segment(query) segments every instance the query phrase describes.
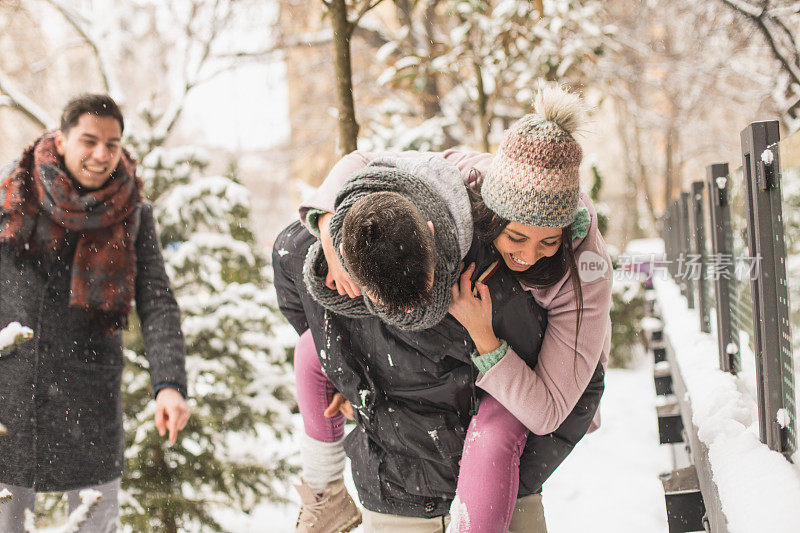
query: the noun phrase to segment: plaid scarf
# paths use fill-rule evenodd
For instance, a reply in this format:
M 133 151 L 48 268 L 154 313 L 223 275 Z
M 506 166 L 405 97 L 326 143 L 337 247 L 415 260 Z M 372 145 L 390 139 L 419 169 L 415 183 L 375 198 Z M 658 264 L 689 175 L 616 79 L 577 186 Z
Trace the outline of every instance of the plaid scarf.
M 88 192 L 81 192 L 64 169 L 63 159 L 57 153 L 53 133 L 46 133 L 23 152 L 16 169 L 0 184 L 0 243 L 8 243 L 21 254 L 26 253 L 52 261 L 59 255 L 68 231 L 76 232 L 78 236 L 71 272 L 70 308 L 80 309 L 104 317 L 111 327 L 123 325 L 131 309 L 136 269 L 135 241 L 137 230 L 136 206 L 142 198 L 142 182 L 135 174 L 136 164 L 127 151 L 123 151 L 119 164 L 103 188 Z

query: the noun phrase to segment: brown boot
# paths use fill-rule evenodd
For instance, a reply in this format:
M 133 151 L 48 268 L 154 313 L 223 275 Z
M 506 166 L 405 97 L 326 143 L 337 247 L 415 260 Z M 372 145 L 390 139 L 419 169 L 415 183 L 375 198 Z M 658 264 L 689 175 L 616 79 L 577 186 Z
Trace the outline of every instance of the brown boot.
M 300 496 L 302 505 L 296 526 L 296 533 L 347 533 L 362 523 L 361 513 L 344 486 L 343 478 L 329 483 L 322 493 L 318 495 L 303 481 L 295 487 Z

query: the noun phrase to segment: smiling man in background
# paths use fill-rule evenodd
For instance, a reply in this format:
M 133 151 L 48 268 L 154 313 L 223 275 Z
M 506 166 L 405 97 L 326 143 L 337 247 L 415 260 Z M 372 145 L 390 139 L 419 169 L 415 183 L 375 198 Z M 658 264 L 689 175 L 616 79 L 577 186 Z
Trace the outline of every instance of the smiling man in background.
M 0 417 L 9 430 L 0 440 L 0 490 L 9 489 L 15 498 L 0 507 L 0 532 L 9 533 L 23 532 L 24 509 L 33 509 L 36 492 L 67 491 L 70 511 L 79 505 L 78 490 L 93 487 L 104 496 L 80 532 L 116 531 L 120 479 L 124 467 L 121 382 L 124 363 L 121 334 L 135 299 L 156 399 L 155 418 L 157 430 L 174 442 L 190 416 L 186 401 L 185 347 L 180 326 L 180 313 L 164 268 L 151 205 L 143 197 L 141 180 L 135 175 L 136 164 L 120 143 L 125 122 L 117 105 L 109 96 L 85 94 L 72 99 L 64 108 L 59 131 L 44 134 L 0 172 L 0 325 L 16 320 L 35 330 L 32 340 L 0 352 Z

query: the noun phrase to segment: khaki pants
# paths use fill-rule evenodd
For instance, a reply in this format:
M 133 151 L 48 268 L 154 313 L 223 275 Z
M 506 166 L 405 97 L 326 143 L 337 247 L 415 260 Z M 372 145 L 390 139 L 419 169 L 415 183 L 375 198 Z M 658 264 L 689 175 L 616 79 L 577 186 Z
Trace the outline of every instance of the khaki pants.
M 390 533 L 394 532 L 413 533 L 442 533 L 443 529 L 441 517 L 428 519 L 399 516 L 373 512 L 365 509 L 363 513 L 363 528 L 366 533 Z M 534 494 L 517 500 L 508 533 L 547 533 L 541 494 Z M 444 522 L 445 526 L 449 525 L 449 516 L 446 516 Z

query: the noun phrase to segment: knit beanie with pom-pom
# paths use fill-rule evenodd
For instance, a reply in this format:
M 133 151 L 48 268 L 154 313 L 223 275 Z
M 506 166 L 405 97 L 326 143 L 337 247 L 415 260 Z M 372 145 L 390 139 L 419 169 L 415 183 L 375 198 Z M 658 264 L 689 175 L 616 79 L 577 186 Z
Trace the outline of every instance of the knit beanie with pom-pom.
M 485 205 L 504 219 L 530 226 L 547 227 L 564 227 L 570 225 L 575 218 L 580 196 L 578 172 L 582 157 L 582 149 L 571 134 L 582 124 L 585 112 L 584 104 L 578 95 L 568 92 L 556 85 L 545 85 L 540 87 L 534 101 L 534 113 L 528 114 L 515 122 L 504 134 L 503 140 L 482 184 L 481 192 Z

